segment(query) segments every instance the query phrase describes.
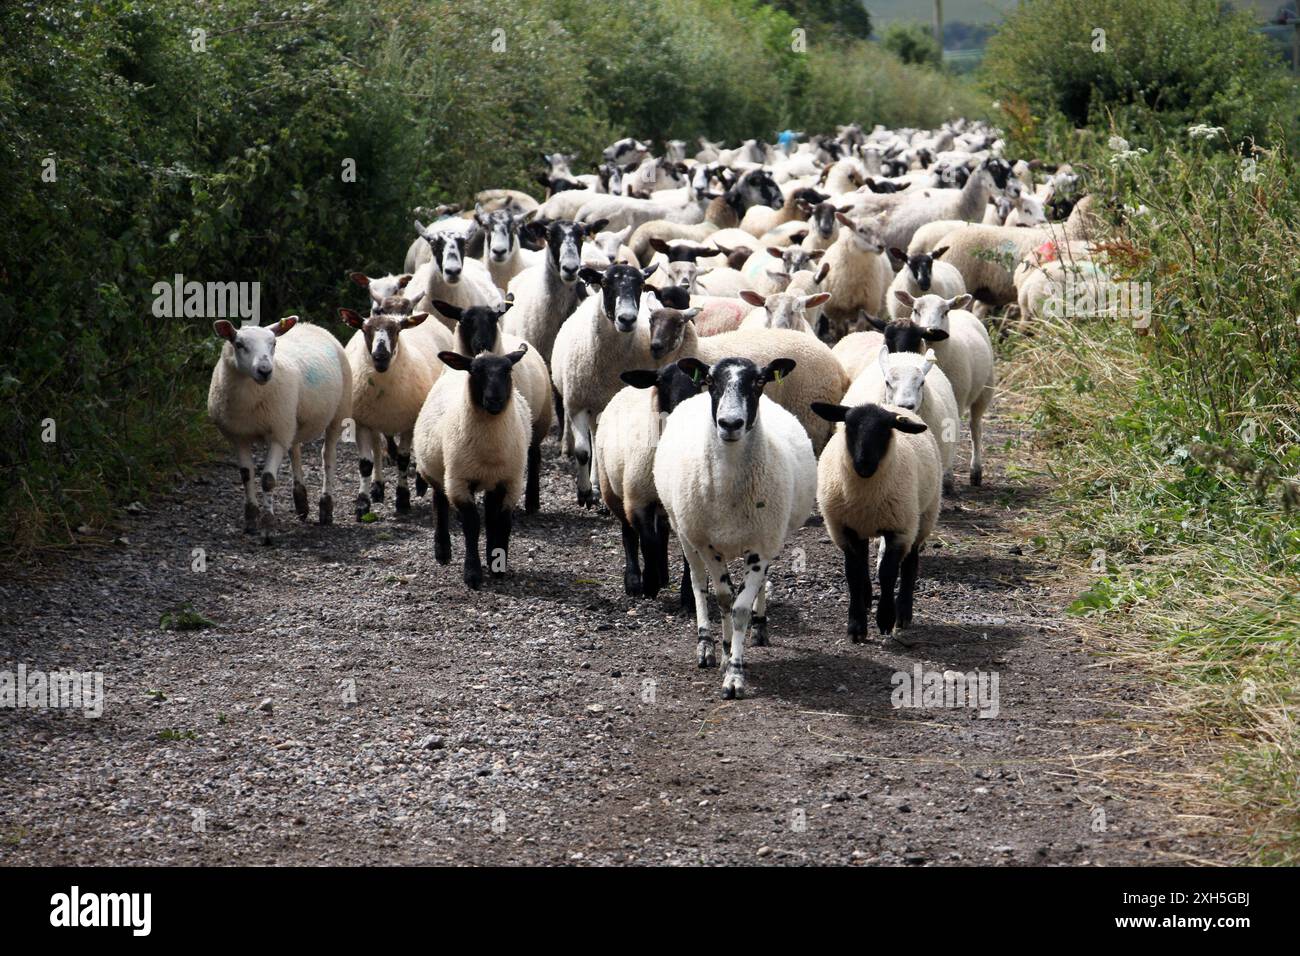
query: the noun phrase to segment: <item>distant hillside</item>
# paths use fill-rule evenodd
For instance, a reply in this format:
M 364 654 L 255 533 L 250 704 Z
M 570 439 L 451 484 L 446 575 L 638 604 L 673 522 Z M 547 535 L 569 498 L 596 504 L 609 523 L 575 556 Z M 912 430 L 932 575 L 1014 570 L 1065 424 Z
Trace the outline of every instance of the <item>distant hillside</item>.
M 878 30 L 889 23 L 898 21 L 931 22 L 933 11 L 933 0 L 866 0 L 865 4 Z M 1004 12 L 1018 5 L 1018 0 L 944 0 L 943 4 L 945 21 L 960 21 L 983 24 L 1001 21 Z M 1265 21 L 1273 17 L 1283 0 L 1235 0 L 1237 8 L 1254 10 Z

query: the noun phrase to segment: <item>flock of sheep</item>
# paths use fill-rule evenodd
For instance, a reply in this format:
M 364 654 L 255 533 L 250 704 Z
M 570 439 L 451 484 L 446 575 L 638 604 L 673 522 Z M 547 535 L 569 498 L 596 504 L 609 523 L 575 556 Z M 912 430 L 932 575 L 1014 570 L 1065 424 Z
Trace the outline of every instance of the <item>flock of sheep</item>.
M 681 141 L 666 142 L 662 157 L 630 137 L 610 145 L 595 174 L 574 175 L 568 154 L 545 155 L 545 202 L 511 189 L 480 192 L 472 214 L 441 206 L 420 222 L 401 274 L 351 277 L 370 292 L 370 312 L 338 310 L 355 332 L 345 347 L 324 329 L 289 317 L 267 327 L 214 324 L 225 343 L 210 384 L 209 415 L 236 450 L 245 496 L 245 530 L 271 540 L 275 480 L 286 452 L 291 459 L 295 511 L 308 516 L 300 444 L 324 436 L 320 523 L 332 523 L 336 444 L 350 418 L 359 455 L 358 520 L 385 498 L 385 459 L 397 466 L 396 511 L 411 510 L 411 465 L 417 497 L 432 489 L 436 561 L 451 560 L 450 511 L 455 507 L 465 541 L 464 582 L 471 588 L 506 572 L 513 512 L 537 512 L 542 442 L 557 419 L 564 454 L 573 457 L 579 504 L 604 503 L 621 524 L 627 593 L 654 597 L 669 581 L 669 528 L 683 551 L 682 605 L 695 608 L 699 667 L 718 665 L 707 604 L 710 580 L 721 614 L 725 698 L 745 692 L 745 638 L 766 643 L 766 571 L 816 506 L 845 558 L 851 640 L 864 640 L 873 599 L 867 548 L 877 538 L 878 628 L 882 636 L 910 626 L 920 550 L 937 522 L 942 493 L 950 493 L 962 417 L 970 422 L 972 485 L 982 480 L 981 420 L 995 390 L 994 351 L 982 318 L 1004 305 L 1030 319 L 1088 257 L 1086 199 L 1077 200 L 1073 173 L 1005 159 L 996 129 L 957 120 L 935 131 L 840 128 L 835 136 L 784 136 L 778 148 L 750 141 L 731 151 L 709 143 L 692 159 Z M 258 441 L 269 445 L 257 487 L 252 447 Z M 727 570 L 739 558 L 742 581 Z

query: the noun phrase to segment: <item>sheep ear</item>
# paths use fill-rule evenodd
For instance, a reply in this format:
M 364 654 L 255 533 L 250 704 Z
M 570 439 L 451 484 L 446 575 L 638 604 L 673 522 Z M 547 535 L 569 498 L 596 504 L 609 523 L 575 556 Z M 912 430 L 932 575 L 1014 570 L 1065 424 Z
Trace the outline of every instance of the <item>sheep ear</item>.
M 949 247 L 947 246 L 942 246 L 930 253 L 932 260 L 936 260 L 940 258 L 948 251 Z
M 761 378 L 763 383 L 779 382 L 794 370 L 796 363 L 793 359 L 781 358 L 773 361 L 764 368 Z
M 844 422 L 849 410 L 846 406 L 836 404 L 820 402 L 812 402 L 810 407 L 814 414 L 827 421 L 834 422 Z
M 918 434 L 925 432 L 928 429 L 924 422 L 916 420 L 904 415 L 896 415 L 891 425 L 896 429 L 905 433 Z
M 831 294 L 826 292 L 822 292 L 803 297 L 803 304 L 805 308 L 814 308 L 822 305 L 830 300 Z
M 851 229 L 855 227 L 855 223 L 846 215 L 843 212 L 837 211 L 835 215 L 836 220 L 842 225 Z
M 895 296 L 898 301 L 904 305 L 910 308 L 914 307 L 915 300 L 912 295 L 905 290 L 895 290 Z
M 792 245 L 799 245 L 809 234 L 808 230 L 802 230 L 790 233 L 789 237 Z
M 438 357 L 450 368 L 460 371 L 468 371 L 472 364 L 472 359 L 468 357 L 452 351 L 443 351 L 438 353 Z
M 463 310 L 459 307 L 441 300 L 434 299 L 432 303 L 436 311 L 442 315 L 457 322 L 462 318 Z
M 359 329 L 363 328 L 365 321 L 356 311 L 346 308 L 338 308 L 338 314 L 347 325 L 355 329 Z
M 775 246 L 769 246 L 765 250 L 769 256 L 779 259 L 783 257 L 783 249 Z
M 499 316 L 503 315 L 507 312 L 514 306 L 515 302 L 513 293 L 507 292 L 501 305 L 497 308 L 496 313 Z
M 937 328 L 931 328 L 927 327 L 922 330 L 922 337 L 929 341 L 940 341 L 950 338 L 949 332 L 945 330 Z
M 702 310 L 698 308 L 690 308 L 681 312 L 682 318 L 687 321 L 693 321 Z
M 660 264 L 654 263 L 649 266 L 641 270 L 643 280 L 648 280 L 657 270 Z
M 816 261 L 822 258 L 826 250 L 822 249 L 814 250 L 808 253 L 809 260 Z M 825 267 L 829 270 L 829 264 Z
M 658 372 L 650 370 L 629 370 L 621 373 L 620 378 L 624 383 L 635 388 L 642 389 L 650 388 L 657 384 L 658 378 Z
M 671 247 L 667 241 L 661 238 L 650 238 L 650 245 L 653 250 L 667 255 Z
M 949 309 L 965 309 L 973 302 L 973 296 L 968 293 L 965 293 L 956 297 L 948 302 Z
M 585 231 L 587 235 L 594 235 L 602 231 L 609 222 L 607 218 L 600 219 L 590 222 L 584 224 Z
M 595 268 L 587 267 L 582 267 L 579 271 L 579 276 L 582 281 L 589 284 L 598 286 L 602 284 L 603 273 Z
M 349 273 L 349 277 L 355 284 L 364 288 L 368 288 L 370 281 L 369 277 L 364 272 L 354 272 Z
M 740 291 L 739 295 L 742 300 L 751 305 L 757 307 L 764 307 L 766 302 L 765 297 L 752 290 L 746 289 Z
M 831 270 L 831 267 L 829 263 L 823 263 L 821 266 L 816 275 L 816 282 L 819 284 L 823 282 L 829 274 Z
M 282 319 L 271 328 L 275 336 L 279 337 L 293 328 L 299 320 L 299 316 L 289 316 Z
M 400 328 L 404 330 L 415 327 L 423 323 L 429 316 L 428 312 L 421 312 L 404 318 L 400 324 Z
M 236 330 L 233 324 L 225 319 L 214 322 L 213 327 L 216 335 L 225 339 L 233 343 L 236 337 Z
M 889 247 L 888 252 L 890 258 L 898 262 L 903 263 L 907 262 L 907 254 L 902 250 L 896 247 Z
M 926 351 L 924 358 L 924 363 L 922 367 L 922 378 L 928 375 L 930 371 L 934 368 L 937 363 L 937 359 L 935 353 L 932 348 Z
M 878 362 L 882 371 L 883 372 L 887 373 L 888 369 L 888 357 L 890 353 L 887 344 L 882 344 L 878 353 Z
M 518 348 L 510 353 L 506 356 L 509 360 L 512 366 L 516 364 L 523 359 L 529 348 L 527 342 L 521 342 Z
M 888 322 L 877 317 L 869 314 L 862 310 L 860 313 L 860 318 L 877 331 L 884 332 L 888 326 Z
M 687 357 L 677 361 L 677 367 L 697 385 L 705 384 L 709 381 L 710 373 L 710 367 L 695 357 Z
M 420 237 L 426 237 L 426 228 L 418 219 L 414 221 L 415 230 Z
M 413 274 L 404 274 L 398 277 L 396 287 L 400 290 L 405 289 L 405 288 L 413 278 Z

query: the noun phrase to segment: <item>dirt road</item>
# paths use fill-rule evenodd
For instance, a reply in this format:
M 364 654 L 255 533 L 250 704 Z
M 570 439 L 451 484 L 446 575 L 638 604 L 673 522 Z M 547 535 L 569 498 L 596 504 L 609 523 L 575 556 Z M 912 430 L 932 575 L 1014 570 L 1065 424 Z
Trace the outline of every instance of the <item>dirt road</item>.
M 1062 609 L 1082 589 L 1033 551 L 1019 520 L 1050 528 L 1042 478 L 1023 477 L 1026 454 L 1005 422 L 993 420 L 984 484 L 945 507 L 935 547 L 923 553 L 913 646 L 847 643 L 842 558 L 817 523 L 796 535 L 807 566 L 795 571 L 792 551 L 774 566 L 769 646 L 749 654 L 750 698 L 721 703 L 719 673 L 695 668 L 693 623 L 678 612 L 676 590 L 650 602 L 625 597 L 617 523 L 575 506 L 572 482 L 547 442 L 542 515 L 516 520 L 510 577 L 469 594 L 460 581 L 458 536 L 450 568 L 433 562 L 428 498 L 398 521 L 388 499 L 376 524 L 355 524 L 344 506 L 337 527 L 298 526 L 282 479 L 279 545 L 266 549 L 240 532 L 241 502 L 232 459 L 221 462 L 122 525 L 126 541 L 8 574 L 0 584 L 0 669 L 103 671 L 106 697 L 102 718 L 44 710 L 0 710 L 0 863 L 634 863 L 1127 864 L 1224 857 L 1187 827 L 1166 800 L 1126 779 L 1157 771 L 1131 724 L 1150 694 L 1140 679 L 1095 666 Z M 999 676 L 996 717 L 965 708 L 894 709 L 893 674 L 975 670 Z M 162 631 L 159 617 L 188 603 L 216 624 L 204 630 Z M 350 501 L 356 467 L 349 445 L 341 467 Z

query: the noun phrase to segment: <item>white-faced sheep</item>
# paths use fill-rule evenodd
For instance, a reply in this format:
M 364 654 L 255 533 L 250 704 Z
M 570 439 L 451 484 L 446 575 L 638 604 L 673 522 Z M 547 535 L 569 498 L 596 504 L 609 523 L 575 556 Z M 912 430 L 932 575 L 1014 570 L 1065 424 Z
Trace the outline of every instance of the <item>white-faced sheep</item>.
M 817 502 L 832 541 L 844 552 L 849 601 L 847 633 L 855 644 L 866 639 L 872 599 L 868 548 L 872 538 L 882 538 L 878 574 L 881 593 L 876 622 L 882 637 L 911 626 L 920 549 L 936 525 L 940 507 L 941 466 L 938 447 L 923 422 L 902 408 L 869 404 L 854 406 L 818 403 L 815 412 L 832 422 L 841 423 L 817 464 Z
M 437 322 L 425 322 L 428 313 L 411 314 L 408 300 L 390 296 L 377 312 L 367 317 L 347 308 L 338 309 L 345 323 L 357 330 L 345 348 L 352 377 L 352 414 L 358 458 L 360 485 L 355 502 L 356 519 L 363 520 L 371 511 L 371 503 L 384 500 L 384 435 L 393 438 L 399 475 L 395 510 L 406 513 L 410 508 L 408 477 L 413 429 L 427 394 L 443 368 L 436 355 L 451 346 L 451 334 Z
M 884 314 L 886 293 L 893 279 L 893 272 L 884 253 L 886 248 L 876 221 L 856 222 L 843 214 L 835 213 L 842 228 L 840 236 L 824 254 L 821 262 L 831 269 L 822 287 L 832 296 L 823 309 L 824 328 L 818 330 L 818 334 L 833 341 L 848 333 L 862 311 L 875 315 Z
M 740 328 L 766 328 L 795 330 L 815 336 L 814 326 L 808 321 L 808 311 L 823 305 L 830 299 L 829 293 L 818 293 L 810 295 L 802 295 L 798 293 L 775 293 L 765 296 L 749 290 L 741 292 L 741 299 L 755 308 L 742 322 Z
M 599 294 L 592 295 L 567 319 L 556 337 L 551 365 L 554 386 L 561 399 L 567 427 L 577 462 L 577 499 L 583 507 L 594 504 L 593 484 L 595 476 L 593 439 L 599 414 L 623 385 L 620 372 L 650 365 L 648 333 L 645 324 L 637 321 L 642 311 L 645 280 L 655 269 L 654 265 L 643 271 L 634 266 L 616 265 L 603 272 L 584 267 L 581 274 L 584 281 L 599 288 Z
M 878 350 L 876 362 L 869 364 L 855 380 L 841 402 L 849 407 L 868 403 L 900 407 L 920 417 L 926 424 L 939 448 L 945 490 L 951 491 L 953 485 L 952 472 L 960 431 L 960 414 L 952 386 L 942 369 L 938 367 L 935 353 L 931 350 L 924 355 L 908 350 L 890 351 L 889 346 L 883 343 Z
M 906 291 L 914 297 L 932 292 L 949 299 L 967 291 L 960 272 L 954 267 L 939 260 L 947 251 L 947 247 L 942 246 L 930 253 L 906 254 L 896 247 L 889 250 L 890 257 L 900 268 L 889 288 L 886 300 L 887 311 L 890 317 L 897 318 L 910 314 L 910 310 L 901 303 L 894 294 L 898 290 Z
M 208 399 L 208 416 L 235 450 L 245 495 L 244 530 L 254 534 L 260 526 L 264 543 L 270 543 L 274 526 L 272 496 L 279 467 L 286 453 L 290 454 L 294 484 L 293 493 L 296 514 L 304 521 L 308 512 L 301 458 L 301 444 L 324 435 L 322 492 L 319 501 L 319 523 L 332 524 L 337 442 L 345 420 L 351 413 L 352 384 L 350 367 L 344 349 L 328 331 L 290 316 L 268 327 L 245 325 L 238 329 L 225 319 L 214 324 L 215 333 L 226 342 L 212 374 Z M 254 480 L 253 446 L 255 442 L 267 442 L 267 453 L 262 471 L 260 512 Z
M 698 393 L 700 387 L 673 362 L 658 370 L 636 369 L 622 372 L 621 379 L 628 384 L 613 397 L 602 412 L 596 440 L 597 475 L 602 498 L 621 524 L 625 559 L 624 584 L 626 593 L 653 598 L 668 582 L 668 523 L 654 483 L 653 468 L 656 448 L 665 421 L 678 404 Z M 644 560 L 643 570 L 638 561 L 638 547 Z
M 929 332 L 928 339 L 937 359 L 938 364 L 950 380 L 960 413 L 969 414 L 972 445 L 970 484 L 977 486 L 982 483 L 982 419 L 993 396 L 995 383 L 994 354 L 990 337 L 982 322 L 965 308 L 972 302 L 968 293 L 950 300 L 931 294 L 914 299 L 905 292 L 898 292 L 897 297 L 912 309 L 915 322 Z M 946 337 L 935 337 L 935 333 L 947 333 Z
M 478 551 L 480 523 L 475 497 L 480 489 L 484 494 L 485 551 L 491 575 L 499 578 L 506 570 L 513 511 L 524 488 L 527 451 L 530 443 L 531 415 L 526 402 L 512 384 L 512 370 L 525 355 L 526 345 L 506 355 L 483 354 L 472 358 L 446 350 L 438 356 L 452 370 L 442 374 L 429 393 L 415 426 L 413 450 L 417 470 L 434 491 L 435 531 L 435 559 L 443 565 L 450 562 L 449 505 L 456 505 L 465 539 L 464 583 L 473 590 L 480 587 L 484 576 Z
M 512 372 L 514 387 L 525 399 L 531 415 L 531 430 L 527 456 L 527 469 L 524 502 L 525 513 L 532 514 L 539 509 L 541 445 L 549 431 L 554 417 L 552 385 L 546 365 L 537 350 L 529 347 Z M 456 328 L 452 350 L 464 355 L 475 356 L 482 354 L 504 355 L 519 351 L 527 344 L 523 339 L 501 332 L 501 324 L 510 307 L 495 308 L 478 305 L 464 310 L 443 301 L 434 301 L 434 308 L 455 322 Z
M 715 644 L 709 628 L 708 582 L 711 578 L 721 613 L 724 659 L 723 697 L 737 698 L 745 695 L 745 636 L 753 623 L 755 645 L 766 645 L 766 578 L 770 564 L 812 511 L 816 484 L 816 459 L 806 431 L 790 413 L 762 394 L 765 386 L 793 373 L 797 362 L 783 357 L 760 367 L 745 358 L 727 358 L 710 367 L 696 359 L 680 359 L 677 365 L 709 391 L 682 402 L 668 419 L 657 448 L 653 470 L 655 486 L 689 566 L 697 619 L 697 664 L 703 668 L 716 664 Z M 734 595 L 727 564 L 739 558 L 745 562 L 744 586 Z

